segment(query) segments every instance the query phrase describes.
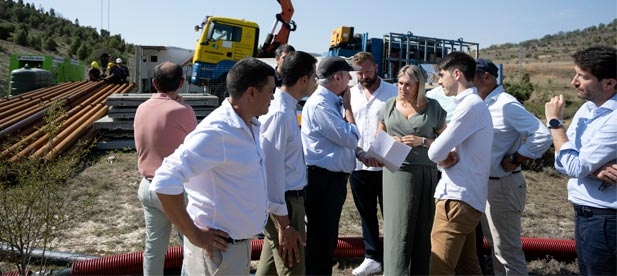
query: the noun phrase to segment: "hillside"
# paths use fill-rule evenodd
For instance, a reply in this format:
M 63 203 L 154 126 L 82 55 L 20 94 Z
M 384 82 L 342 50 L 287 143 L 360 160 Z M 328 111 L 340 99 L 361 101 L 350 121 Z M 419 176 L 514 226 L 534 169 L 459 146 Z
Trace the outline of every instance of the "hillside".
M 557 89 L 564 87 L 569 87 L 569 83 L 573 70 L 573 65 L 570 57 L 574 52 L 588 47 L 601 45 L 617 47 L 617 18 L 610 23 L 587 27 L 582 30 L 561 31 L 555 34 L 548 34 L 541 38 L 532 39 L 518 43 L 509 43 L 490 46 L 480 50 L 480 56 L 504 65 L 505 79 L 519 78 L 522 73 L 529 74 L 531 82 L 535 84 L 545 85 L 549 84 L 552 88 Z
M 129 68 L 136 66 L 130 63 L 134 58 L 134 44 L 125 42 L 120 34 L 112 35 L 105 29 L 98 31 L 94 28 L 80 26 L 78 20 L 71 21 L 56 14 L 53 8 L 47 11 L 42 8 L 37 9 L 32 5 L 18 1 L 0 1 L 0 95 L 8 89 L 8 65 L 10 53 L 45 54 L 81 60 L 88 64 L 93 60 L 97 60 L 104 51 L 114 57 L 122 57 L 129 62 Z M 506 80 L 519 79 L 524 73 L 528 74 L 533 84 L 543 86 L 552 91 L 561 91 L 568 88 L 572 70 L 572 65 L 569 56 L 576 50 L 595 45 L 608 45 L 617 47 L 617 18 L 608 24 L 601 24 L 580 30 L 565 30 L 555 34 L 548 34 L 541 38 L 536 38 L 518 43 L 509 43 L 489 46 L 480 50 L 480 57 L 492 59 L 496 63 L 504 64 Z
M 8 69 L 10 55 L 14 53 L 21 54 L 42 54 L 60 57 L 67 59 L 75 59 L 83 61 L 87 64 L 94 60 L 99 60 L 102 53 L 107 53 L 113 57 L 121 57 L 126 60 L 133 60 L 134 52 L 134 45 L 125 42 L 120 34 L 112 34 L 103 28 L 99 33 L 95 28 L 80 26 L 78 20 L 72 21 L 57 15 L 53 8 L 46 10 L 42 8 L 37 9 L 31 4 L 18 1 L 6 0 L 8 1 L 0 1 L 0 96 L 8 90 Z
M 591 26 L 582 30 L 564 31 L 554 34 L 548 34 L 541 38 L 537 39 L 532 39 L 515 44 L 511 43 L 490 46 L 481 50 L 482 55 L 489 57 L 500 63 L 517 63 L 519 58 L 519 53 L 526 62 L 540 62 L 551 63 L 557 61 L 570 61 L 570 55 L 577 50 L 588 47 L 592 45 L 608 45 L 617 46 L 617 18 L 608 24 L 600 24 L 597 26 Z

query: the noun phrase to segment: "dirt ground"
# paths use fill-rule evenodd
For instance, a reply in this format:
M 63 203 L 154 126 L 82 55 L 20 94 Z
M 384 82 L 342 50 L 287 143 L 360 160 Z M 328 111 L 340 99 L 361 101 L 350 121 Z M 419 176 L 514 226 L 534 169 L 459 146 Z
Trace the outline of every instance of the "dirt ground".
M 121 254 L 143 250 L 144 225 L 142 209 L 137 196 L 137 191 L 140 179 L 136 167 L 136 157 L 134 151 L 102 151 L 93 156 L 92 163 L 75 178 L 75 189 L 84 183 L 97 185 L 100 191 L 95 204 L 90 210 L 87 218 L 78 222 L 60 238 L 52 243 L 51 249 L 55 251 L 79 253 L 86 255 L 104 256 Z M 548 170 L 543 172 L 525 172 L 528 182 L 528 192 L 527 205 L 523 219 L 523 229 L 522 236 L 561 239 L 573 239 L 573 212 L 566 199 L 565 178 L 556 175 L 554 171 Z M 348 195 L 341 218 L 340 237 L 361 237 L 360 219 L 352 200 L 350 191 Z M 573 264 L 559 263 L 551 259 L 529 262 L 530 271 L 534 274 L 570 274 L 577 269 Z M 337 260 L 334 271 L 334 275 L 351 275 L 351 270 L 362 262 L 362 258 L 346 258 Z M 181 241 L 173 234 L 171 245 L 179 245 Z

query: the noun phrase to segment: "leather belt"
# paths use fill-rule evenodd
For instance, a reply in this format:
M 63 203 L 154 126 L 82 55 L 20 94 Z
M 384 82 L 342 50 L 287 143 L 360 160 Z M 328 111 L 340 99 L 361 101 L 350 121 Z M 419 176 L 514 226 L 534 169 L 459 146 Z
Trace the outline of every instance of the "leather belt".
M 304 189 L 300 190 L 294 190 L 286 191 L 285 194 L 286 198 L 288 196 L 294 196 L 298 198 L 303 197 L 304 197 L 305 193 Z
M 249 240 L 250 239 L 233 239 L 230 237 L 228 238 L 226 238 L 225 241 L 230 244 L 234 244 L 242 242 Z
M 490 177 L 488 178 L 491 180 L 499 180 L 504 177 Z M 514 171 L 510 173 L 512 174 L 516 174 L 521 173 L 520 169 L 519 171 Z M 507 176 L 503 176 L 505 177 Z
M 308 165 L 308 171 L 312 171 L 324 174 L 324 175 L 335 176 L 344 176 L 349 175 L 349 173 L 341 172 L 337 172 L 331 171 L 327 169 L 318 166 L 312 165 Z
M 577 215 L 585 217 L 592 217 L 595 215 L 599 215 L 597 216 L 604 215 L 617 215 L 617 209 L 605 208 L 599 208 L 581 205 L 573 204 L 574 209 L 577 214 Z

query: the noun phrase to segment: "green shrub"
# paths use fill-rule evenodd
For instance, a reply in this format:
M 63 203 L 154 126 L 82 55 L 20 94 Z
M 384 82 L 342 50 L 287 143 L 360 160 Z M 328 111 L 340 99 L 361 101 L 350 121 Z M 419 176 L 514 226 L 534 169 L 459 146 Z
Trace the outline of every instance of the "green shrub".
M 27 46 L 28 35 L 26 31 L 22 30 L 17 30 L 13 35 L 13 42 L 22 46 Z
M 14 265 L 23 276 L 34 261 L 31 256 L 34 249 L 46 250 L 48 246 L 59 234 L 73 226 L 74 222 L 79 220 L 89 208 L 93 202 L 95 191 L 93 183 L 79 183 L 93 188 L 76 189 L 69 186 L 70 180 L 83 165 L 81 161 L 87 150 L 75 150 L 70 153 L 58 157 L 52 160 L 41 158 L 24 158 L 17 160 L 0 160 L 0 244 L 7 246 L 6 252 L 0 252 L 0 256 L 5 256 L 6 260 Z M 47 124 L 44 128 L 49 138 L 49 145 L 57 133 L 62 122 L 56 120 L 62 116 L 61 104 L 54 103 L 47 114 Z M 2 151 L 7 149 L 3 144 Z
M 529 99 L 534 90 L 533 84 L 530 82 L 529 75 L 525 72 L 520 79 L 509 80 L 505 80 L 503 85 L 505 90 L 510 94 L 517 98 L 519 102 L 523 103 Z
M 4 40 L 8 40 L 10 37 L 11 33 L 15 31 L 15 27 L 13 24 L 9 23 L 3 23 L 1 24 L 0 25 L 0 39 Z

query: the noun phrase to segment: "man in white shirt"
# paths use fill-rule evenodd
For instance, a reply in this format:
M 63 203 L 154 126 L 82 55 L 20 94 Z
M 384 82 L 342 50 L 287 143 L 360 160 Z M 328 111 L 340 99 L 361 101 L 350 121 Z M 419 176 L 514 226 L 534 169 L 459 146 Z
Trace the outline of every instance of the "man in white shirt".
M 398 91 L 396 86 L 382 80 L 377 74 L 378 67 L 371 53 L 367 52 L 358 52 L 351 58 L 352 64 L 360 68 L 356 71 L 358 82 L 345 95 L 350 104 L 350 109 L 346 111 L 347 121 L 355 123 L 361 135 L 356 153 L 357 160 L 355 170 L 351 173 L 349 181 L 354 201 L 361 218 L 365 252 L 365 258 L 362 264 L 353 270 L 352 274 L 356 276 L 363 276 L 382 272 L 383 252 L 379 237 L 379 226 L 377 214 L 377 205 L 383 214 L 382 164 L 374 159 L 365 157 L 365 151 L 369 149 L 370 145 L 374 140 L 379 121 L 379 116 L 387 100 L 398 95 Z
M 292 45 L 288 44 L 285 44 L 278 46 L 276 50 L 275 51 L 275 59 L 277 66 L 276 64 L 275 71 L 275 81 L 276 87 L 280 87 L 282 84 L 282 64 L 284 60 L 286 55 L 294 51 L 295 51 L 295 49 Z
M 456 104 L 453 97 L 449 97 L 445 95 L 442 86 L 436 86 L 436 87 L 426 92 L 426 97 L 434 99 L 438 101 L 443 109 L 447 112 L 446 123 L 449 123 L 453 113 Z M 478 259 L 482 270 L 484 275 L 488 275 L 494 273 L 489 270 L 488 260 L 485 259 L 483 249 L 484 244 L 483 240 L 484 236 L 481 223 L 480 222 L 476 228 L 476 247 Z M 440 173 L 441 176 L 441 170 Z
M 448 55 L 438 64 L 439 72 L 439 82 L 447 96 L 455 96 L 456 107 L 453 112 L 450 123 L 431 145 L 428 151 L 429 158 L 443 168 L 442 176 L 435 191 L 436 205 L 435 217 L 431 235 L 430 275 L 477 275 L 482 274 L 476 253 L 475 236 L 475 229 L 485 209 L 487 196 L 486 180 L 489 176 L 491 145 L 493 141 L 493 128 L 488 109 L 473 86 L 476 64 L 472 57 L 462 52 L 453 52 Z
M 306 52 L 296 51 L 287 54 L 279 69 L 282 73 L 282 85 L 275 94 L 267 114 L 259 117 L 261 124 L 261 142 L 266 158 L 266 168 L 268 188 L 268 208 L 270 215 L 264 231 L 264 243 L 256 275 L 303 275 L 305 271 L 304 254 L 305 230 L 304 188 L 307 183 L 307 170 L 304 160 L 302 143 L 296 113 L 296 105 L 301 98 L 310 96 L 314 90 L 316 82 L 316 58 Z
M 260 124 L 256 117 L 267 113 L 275 87 L 274 78 L 274 69 L 267 64 L 254 58 L 248 58 L 237 62 L 229 71 L 227 77 L 227 86 L 230 96 L 223 101 L 221 106 L 200 122 L 195 130 L 190 133 L 176 151 L 164 159 L 162 164 L 156 171 L 150 187 L 158 196 L 164 211 L 180 232 L 184 233 L 184 261 L 189 275 L 249 275 L 251 246 L 250 239 L 262 231 L 267 219 L 267 192 L 264 154 L 260 142 Z M 185 209 L 183 190 L 186 194 L 188 202 Z
M 490 175 L 488 179 L 488 201 L 482 221 L 483 230 L 492 249 L 492 262 L 495 275 L 528 275 L 527 264 L 520 239 L 521 227 L 521 219 L 526 200 L 526 185 L 524 176 L 521 172 L 521 164 L 527 160 L 540 158 L 552 144 L 552 139 L 549 131 L 539 119 L 529 112 L 525 108 L 515 97 L 505 92 L 503 86 L 497 84 L 498 67 L 489 60 L 479 58 L 476 62 L 476 74 L 474 80 L 479 96 L 484 100 L 489 109 L 492 118 L 494 133 L 491 155 L 491 164 Z

